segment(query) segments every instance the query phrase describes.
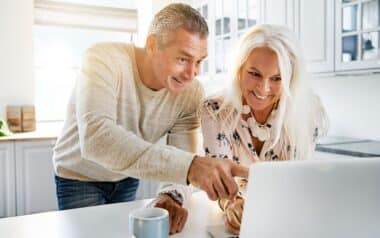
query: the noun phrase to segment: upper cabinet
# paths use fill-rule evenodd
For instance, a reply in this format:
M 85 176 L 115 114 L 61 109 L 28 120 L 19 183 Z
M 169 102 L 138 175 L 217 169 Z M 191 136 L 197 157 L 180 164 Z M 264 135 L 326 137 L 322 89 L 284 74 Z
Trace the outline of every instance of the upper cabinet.
M 336 33 L 337 37 L 336 42 L 336 69 L 339 70 L 378 69 L 380 68 L 380 53 L 379 49 L 380 43 L 380 0 L 338 0 L 336 8 Z
M 328 72 L 333 72 L 335 68 L 334 65 L 334 39 L 335 32 L 334 29 L 334 6 L 335 4 L 333 0 L 315 0 L 311 1 L 307 0 L 262 0 L 260 1 L 262 16 L 259 22 L 265 23 L 285 25 L 294 31 L 302 46 L 304 55 L 307 65 L 309 71 L 313 73 Z
M 290 29 L 295 30 L 295 2 L 294 0 L 260 0 L 258 4 L 259 4 L 260 8 L 260 22 L 263 23 L 274 24 L 285 25 L 289 27 Z
M 261 6 L 260 5 L 260 0 L 222 0 L 218 1 L 212 0 L 204 0 L 202 1 L 189 1 L 205 18 L 209 27 L 209 39 L 208 58 L 202 64 L 201 70 L 199 78 L 203 85 L 207 94 L 211 94 L 221 89 L 224 85 L 223 83 L 226 79 L 226 73 L 229 68 L 231 60 L 231 55 L 239 37 L 250 27 L 258 23 Z
M 380 0 L 315 0 L 311 1 L 305 0 L 260 0 L 258 4 L 261 6 L 261 17 L 259 22 L 264 23 L 270 23 L 286 25 L 295 32 L 301 42 L 309 71 L 313 73 L 319 73 L 346 72 L 346 73 L 363 71 L 380 72 L 380 53 L 379 49 L 380 41 Z
M 322 72 L 330 72 L 334 71 L 334 0 L 296 0 L 294 3 L 295 15 L 294 19 L 295 25 L 294 29 L 302 46 L 305 59 L 307 63 L 308 70 L 313 73 Z
M 218 1 L 205 0 L 191 2 L 206 18 L 210 27 L 209 48 L 209 59 L 202 65 L 202 77 L 205 81 L 205 87 L 216 87 L 214 80 L 224 76 L 229 64 L 230 57 L 229 53 L 239 37 L 247 28 L 258 23 L 265 23 L 285 25 L 294 31 L 301 43 L 308 70 L 313 73 L 341 73 L 380 72 L 380 0 L 248 0 L 224 0 Z

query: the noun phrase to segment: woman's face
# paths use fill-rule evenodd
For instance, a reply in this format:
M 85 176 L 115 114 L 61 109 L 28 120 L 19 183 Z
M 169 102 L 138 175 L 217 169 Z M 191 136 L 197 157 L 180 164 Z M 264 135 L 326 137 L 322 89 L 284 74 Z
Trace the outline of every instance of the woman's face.
M 277 102 L 281 95 L 281 79 L 277 56 L 274 51 L 267 47 L 261 47 L 259 48 L 255 48 L 250 54 L 247 60 L 243 65 L 240 71 L 240 87 L 242 92 L 243 100 L 249 105 L 255 116 L 262 115 L 266 115 L 268 116 L 274 105 Z

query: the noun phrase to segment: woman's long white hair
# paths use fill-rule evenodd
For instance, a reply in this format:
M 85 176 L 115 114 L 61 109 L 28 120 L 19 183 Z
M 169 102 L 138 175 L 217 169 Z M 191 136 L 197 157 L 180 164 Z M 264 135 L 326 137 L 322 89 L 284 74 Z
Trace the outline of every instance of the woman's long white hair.
M 282 92 L 280 100 L 286 100 L 286 107 L 281 119 L 282 125 L 281 133 L 285 133 L 288 141 L 292 148 L 296 148 L 293 155 L 290 159 L 294 158 L 299 159 L 310 158 L 313 151 L 312 143 L 314 132 L 314 126 L 321 123 L 327 127 L 327 120 L 325 117 L 325 112 L 320 105 L 319 100 L 313 93 L 309 84 L 309 76 L 306 72 L 298 42 L 293 33 L 285 27 L 277 25 L 261 24 L 250 28 L 241 38 L 237 46 L 233 63 L 228 75 L 232 85 L 227 88 L 227 93 L 224 102 L 219 111 L 225 111 L 227 105 L 232 106 L 234 113 L 222 113 L 228 117 L 231 123 L 231 118 L 235 125 L 240 118 L 242 110 L 242 92 L 240 86 L 240 75 L 242 67 L 254 49 L 260 47 L 268 47 L 276 53 L 280 70 L 282 87 Z

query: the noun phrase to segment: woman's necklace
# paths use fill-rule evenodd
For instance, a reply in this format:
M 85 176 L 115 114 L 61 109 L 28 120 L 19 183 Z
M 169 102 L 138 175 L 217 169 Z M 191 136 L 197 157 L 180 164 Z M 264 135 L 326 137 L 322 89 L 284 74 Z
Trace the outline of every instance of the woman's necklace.
M 243 114 L 249 114 L 250 117 L 247 120 L 248 127 L 250 132 L 251 136 L 255 137 L 260 141 L 262 142 L 268 140 L 270 137 L 270 131 L 271 125 L 269 124 L 262 125 L 257 122 L 252 114 L 252 112 L 249 106 L 247 105 L 243 105 L 243 111 L 242 109 Z

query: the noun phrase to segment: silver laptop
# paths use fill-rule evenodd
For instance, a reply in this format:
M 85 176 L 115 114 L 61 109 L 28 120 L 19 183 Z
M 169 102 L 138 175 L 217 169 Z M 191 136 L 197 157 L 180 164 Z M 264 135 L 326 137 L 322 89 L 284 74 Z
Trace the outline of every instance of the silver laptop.
M 250 166 L 250 171 L 247 194 L 243 215 L 240 237 L 245 238 L 365 238 L 380 238 L 380 158 L 358 159 L 326 160 L 293 161 L 257 163 Z

